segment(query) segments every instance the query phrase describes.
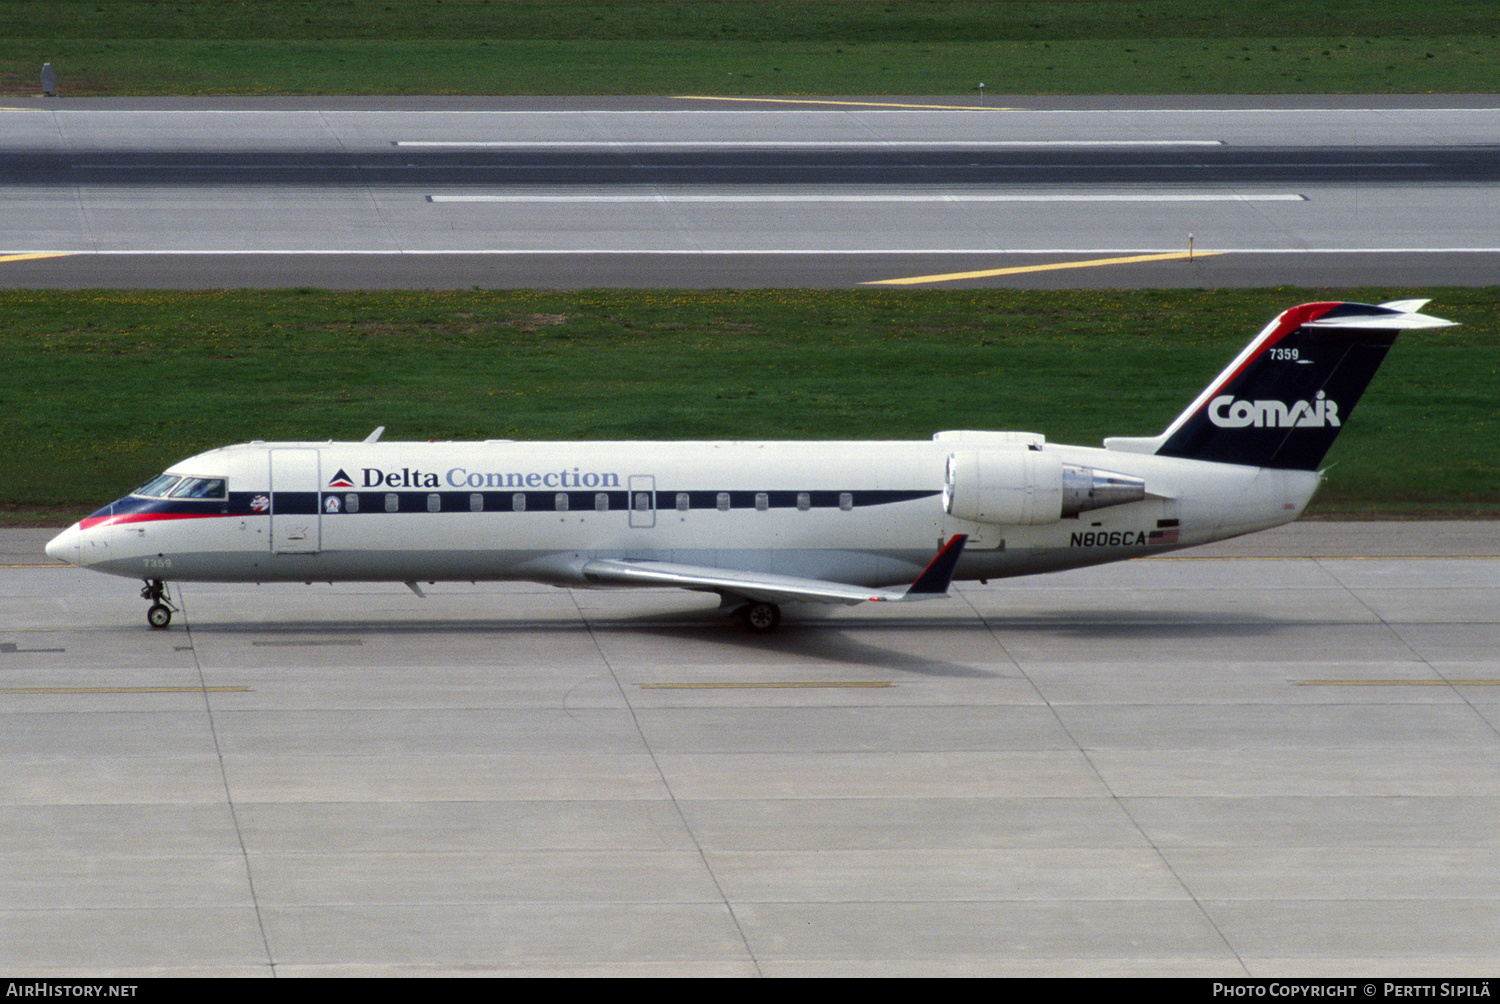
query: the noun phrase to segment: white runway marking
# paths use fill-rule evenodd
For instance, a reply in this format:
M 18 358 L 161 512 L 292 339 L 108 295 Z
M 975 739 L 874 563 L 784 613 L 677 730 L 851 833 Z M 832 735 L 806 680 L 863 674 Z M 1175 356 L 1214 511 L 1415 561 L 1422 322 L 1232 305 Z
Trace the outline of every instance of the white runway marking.
M 711 194 L 647 193 L 627 195 L 462 194 L 458 195 L 428 195 L 427 200 L 434 203 L 513 203 L 542 204 L 580 203 L 589 204 L 676 203 L 1060 203 L 1259 202 L 1281 202 L 1308 201 L 1306 196 L 1296 193 L 1246 194 L 1231 193 L 1183 193 L 1026 194 L 973 193 L 919 194 L 911 193 L 875 194 Z
M 469 141 L 392 141 L 393 146 L 405 148 L 661 148 L 687 148 L 784 149 L 790 148 L 843 149 L 887 148 L 892 147 L 934 149 L 1043 148 L 1156 147 L 1219 147 L 1226 144 L 1220 140 L 892 140 L 861 140 L 800 141 L 790 140 L 691 140 L 673 141 L 617 140 L 553 141 L 543 140 Z

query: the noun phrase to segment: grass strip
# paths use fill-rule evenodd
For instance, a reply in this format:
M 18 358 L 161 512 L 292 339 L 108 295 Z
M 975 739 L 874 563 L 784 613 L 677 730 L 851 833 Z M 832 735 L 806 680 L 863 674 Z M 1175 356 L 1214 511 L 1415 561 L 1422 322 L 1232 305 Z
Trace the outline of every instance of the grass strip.
M 972 94 L 982 80 L 990 93 L 1247 93 L 1492 92 L 1500 89 L 1500 26 L 1486 5 L 1455 0 L 1347 0 L 1309 12 L 1306 4 L 1275 0 L 1231 10 L 1190 0 L 1117 0 L 946 2 L 935 0 L 759 2 L 452 2 L 397 0 L 381 3 L 277 3 L 266 0 L 104 0 L 48 6 L 31 0 L 0 0 L 0 93 L 35 94 L 41 63 L 52 61 L 64 96 L 155 94 Z
M 1500 417 L 1493 390 L 1500 376 L 1499 288 L 1159 291 L 898 290 L 329 292 L 312 289 L 226 292 L 0 291 L 0 494 L 0 519 L 12 525 L 63 523 L 121 494 L 169 464 L 206 448 L 253 439 L 358 439 L 383 424 L 390 439 L 924 439 L 939 429 L 982 428 L 1040 431 L 1054 441 L 1096 445 L 1106 434 L 1145 435 L 1161 431 L 1266 321 L 1288 305 L 1318 299 L 1386 300 L 1430 295 L 1433 311 L 1465 326 L 1404 335 L 1327 459 L 1332 471 L 1317 504 L 1322 511 L 1464 516 L 1500 512 L 1495 493 Z

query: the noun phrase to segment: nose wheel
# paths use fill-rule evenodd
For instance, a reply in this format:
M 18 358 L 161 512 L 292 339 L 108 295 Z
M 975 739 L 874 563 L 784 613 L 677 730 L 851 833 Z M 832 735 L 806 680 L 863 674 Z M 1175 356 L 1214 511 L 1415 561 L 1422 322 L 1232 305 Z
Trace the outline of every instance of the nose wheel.
M 147 613 L 147 621 L 153 629 L 164 629 L 168 627 L 177 608 L 172 604 L 166 584 L 161 580 L 145 580 L 145 585 L 141 591 L 141 598 L 152 601 Z

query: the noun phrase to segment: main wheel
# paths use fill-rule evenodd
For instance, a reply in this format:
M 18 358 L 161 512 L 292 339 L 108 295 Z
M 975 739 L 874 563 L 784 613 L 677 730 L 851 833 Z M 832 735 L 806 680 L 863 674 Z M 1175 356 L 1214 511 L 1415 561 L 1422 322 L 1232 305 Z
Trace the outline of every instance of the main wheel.
M 157 629 L 164 629 L 169 626 L 172 615 L 171 609 L 163 604 L 157 603 L 148 608 L 147 619 L 151 627 Z
M 772 603 L 764 602 L 754 602 L 745 607 L 742 614 L 745 625 L 752 632 L 762 634 L 770 633 L 779 625 L 780 617 L 780 611 L 778 606 Z

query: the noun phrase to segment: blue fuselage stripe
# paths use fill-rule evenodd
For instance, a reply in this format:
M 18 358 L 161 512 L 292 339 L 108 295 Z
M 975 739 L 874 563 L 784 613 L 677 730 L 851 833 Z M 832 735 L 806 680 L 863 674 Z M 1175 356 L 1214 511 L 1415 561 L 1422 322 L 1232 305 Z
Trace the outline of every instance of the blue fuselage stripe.
M 522 497 L 524 511 L 559 511 L 558 497 L 565 498 L 567 510 L 598 510 L 598 497 L 604 496 L 609 512 L 632 509 L 631 492 L 622 490 L 598 491 L 338 491 L 332 489 L 322 492 L 230 492 L 227 499 L 193 500 L 162 499 L 127 496 L 100 510 L 95 516 L 137 514 L 193 516 L 248 516 L 308 514 L 347 515 L 402 513 L 517 512 L 517 496 Z M 935 490 L 817 490 L 715 491 L 658 489 L 647 494 L 645 508 L 661 511 L 682 510 L 677 496 L 686 495 L 686 510 L 719 510 L 721 495 L 728 495 L 728 510 L 862 508 L 920 500 L 941 494 Z M 395 507 L 388 508 L 387 497 L 395 497 Z M 336 510 L 329 510 L 329 500 L 335 500 Z M 436 496 L 436 509 L 429 501 Z

